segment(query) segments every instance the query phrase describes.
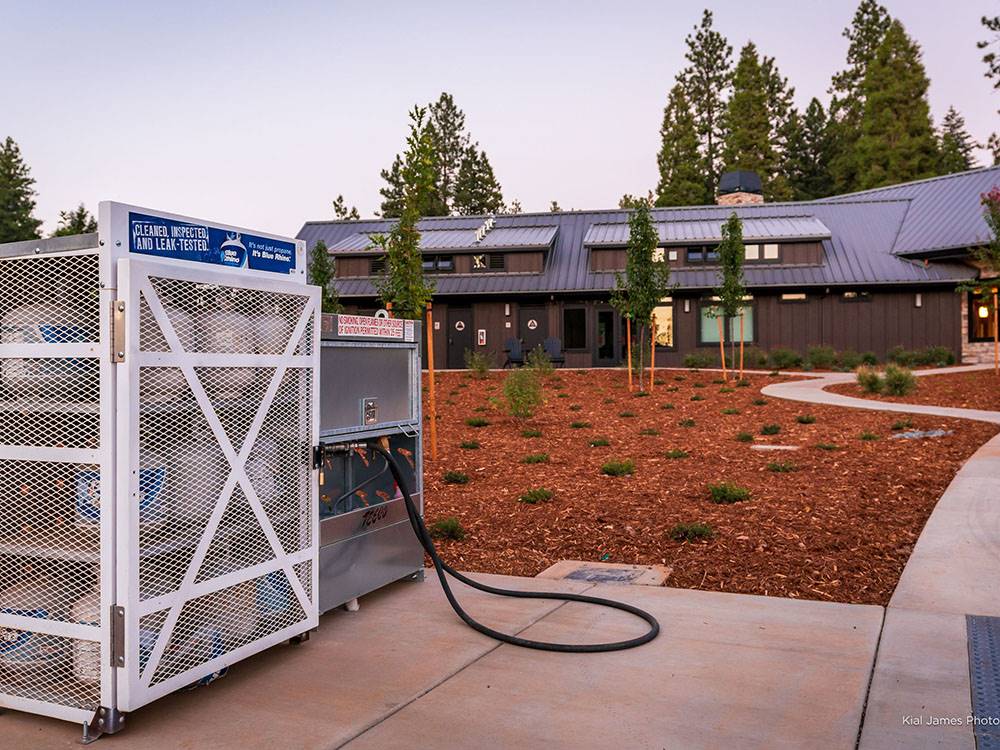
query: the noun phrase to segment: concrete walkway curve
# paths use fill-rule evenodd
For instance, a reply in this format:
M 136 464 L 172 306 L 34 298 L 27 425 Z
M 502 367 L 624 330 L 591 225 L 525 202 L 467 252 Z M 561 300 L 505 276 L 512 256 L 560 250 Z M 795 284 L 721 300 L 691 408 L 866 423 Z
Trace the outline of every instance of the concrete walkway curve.
M 976 748 L 976 739 L 968 718 L 972 711 L 965 614 L 1000 616 L 1000 434 L 982 445 L 960 469 L 936 505 L 913 550 L 886 610 L 858 748 Z M 825 392 L 827 386 L 854 380 L 853 373 L 836 373 L 769 385 L 761 391 L 771 397 L 844 407 L 968 419 L 1000 424 L 1000 412 L 874 401 Z M 914 372 L 920 377 L 989 368 L 989 364 Z M 961 720 L 958 725 L 930 724 L 940 718 Z

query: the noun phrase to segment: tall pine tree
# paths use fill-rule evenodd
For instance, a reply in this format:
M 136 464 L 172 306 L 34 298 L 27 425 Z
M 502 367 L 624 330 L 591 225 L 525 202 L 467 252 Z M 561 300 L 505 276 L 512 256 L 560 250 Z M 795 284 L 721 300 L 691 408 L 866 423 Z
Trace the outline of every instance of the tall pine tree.
M 857 181 L 861 190 L 934 176 L 937 172 L 938 161 L 937 146 L 932 125 L 927 98 L 929 84 L 921 58 L 919 46 L 908 37 L 901 23 L 894 19 L 873 59 L 868 66 L 862 86 L 864 105 L 860 134 L 856 147 Z
M 36 239 L 40 237 L 39 231 L 42 221 L 34 218 L 35 200 L 34 180 L 30 174 L 30 170 L 21 155 L 20 149 L 14 140 L 8 136 L 0 147 L 0 243 Z
M 724 136 L 723 122 L 726 105 L 724 95 L 731 78 L 732 48 L 721 34 L 714 29 L 712 12 L 705 9 L 700 24 L 686 39 L 687 51 L 685 56 L 689 64 L 682 73 L 687 98 L 693 114 L 701 153 L 701 167 L 704 189 L 701 203 L 713 203 L 720 173 L 723 167 L 721 153 Z
M 939 140 L 939 174 L 949 174 L 969 170 L 975 166 L 974 150 L 977 145 L 965 128 L 965 120 L 953 107 L 949 107 L 940 127 Z
M 848 39 L 847 68 L 833 76 L 830 92 L 832 96 L 829 113 L 830 124 L 831 168 L 836 192 L 848 192 L 858 189 L 857 142 L 861 135 L 861 126 L 865 105 L 865 94 L 862 87 L 868 68 L 882 42 L 892 20 L 887 10 L 875 0 L 861 0 L 850 27 L 844 29 L 843 36 Z
M 379 215 L 385 218 L 398 218 L 402 213 L 404 201 L 403 163 L 401 155 L 397 154 L 390 168 L 381 170 L 381 177 L 387 184 L 378 190 L 382 196 Z
M 52 236 L 67 236 L 97 232 L 98 228 L 97 220 L 85 207 L 81 202 L 76 209 L 68 211 L 60 211 L 60 222 Z
M 360 215 L 356 206 L 348 206 L 342 194 L 338 194 L 332 205 L 335 217 L 339 220 L 360 220 Z
M 323 240 L 318 240 L 309 255 L 307 267 L 307 280 L 309 284 L 321 287 L 321 309 L 323 313 L 339 313 L 343 310 L 338 293 L 333 283 L 336 274 L 335 261 L 328 251 L 327 246 Z
M 682 83 L 677 83 L 670 92 L 664 114 L 660 132 L 661 144 L 657 159 L 659 171 L 659 180 L 656 190 L 655 205 L 659 207 L 697 205 L 705 200 L 705 179 L 701 169 L 698 137 L 695 122 Z
M 454 185 L 453 211 L 460 215 L 481 215 L 501 213 L 504 209 L 504 202 L 501 187 L 495 176 L 491 165 L 484 151 L 478 149 L 478 143 L 468 146 L 461 162 Z
M 808 105 L 804 115 L 800 116 L 794 110 L 788 124 L 788 137 L 785 147 L 783 172 L 787 178 L 792 198 L 796 200 L 811 200 L 832 195 L 833 183 L 830 171 L 831 149 L 827 117 L 821 103 L 814 97 Z
M 782 200 L 789 197 L 787 181 L 780 171 L 781 161 L 780 148 L 790 110 L 790 94 L 785 80 L 781 78 L 772 59 L 766 57 L 761 62 L 754 42 L 748 42 L 743 48 L 733 76 L 733 89 L 724 116 L 725 134 L 722 157 L 727 169 L 741 169 L 755 171 L 761 177 L 765 197 L 769 200 Z
M 438 167 L 437 187 L 441 202 L 448 208 L 450 213 L 453 209 L 459 171 L 466 158 L 471 139 L 465 128 L 465 116 L 463 111 L 457 107 L 451 94 L 442 91 L 437 102 L 428 105 L 429 115 Z

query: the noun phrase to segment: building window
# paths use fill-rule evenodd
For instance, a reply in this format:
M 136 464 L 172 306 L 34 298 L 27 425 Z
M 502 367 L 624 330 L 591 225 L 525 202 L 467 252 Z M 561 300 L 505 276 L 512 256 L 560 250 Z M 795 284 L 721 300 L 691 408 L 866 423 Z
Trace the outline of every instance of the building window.
M 709 304 L 701 304 L 700 311 L 699 341 L 702 344 L 719 343 L 719 327 L 715 305 Z M 750 342 L 754 341 L 754 317 L 752 304 L 747 304 L 742 308 L 743 316 L 743 342 Z M 740 342 L 740 316 L 729 317 L 724 323 L 723 330 L 726 336 L 725 343 Z
M 422 259 L 422 266 L 424 273 L 432 274 L 437 273 L 447 273 L 453 271 L 454 267 L 452 256 L 443 256 L 425 255 Z
M 754 244 L 745 245 L 745 259 L 749 261 L 755 261 L 760 259 L 760 245 Z
M 673 262 L 678 260 L 678 251 L 675 249 L 670 249 L 668 252 L 668 260 Z
M 674 334 L 673 301 L 670 297 L 662 301 L 662 304 L 653 309 L 653 317 L 656 327 L 656 346 L 671 348 L 674 346 Z
M 664 259 L 664 249 L 659 247 L 653 249 L 652 258 L 653 262 L 662 262 Z
M 869 292 L 861 291 L 844 291 L 841 298 L 844 302 L 867 302 L 871 301 L 871 295 Z
M 787 293 L 785 294 L 781 294 L 780 299 L 781 302 L 806 302 L 808 298 L 806 293 Z
M 779 244 L 763 244 L 763 256 L 764 260 L 779 260 Z
M 719 259 L 719 254 L 716 247 L 706 246 L 700 247 L 687 248 L 687 259 L 688 263 L 718 263 Z
M 382 256 L 375 258 L 370 259 L 370 275 L 380 275 L 385 272 L 386 264 L 385 256 Z
M 505 255 L 501 254 L 490 254 L 488 257 L 488 266 L 490 270 L 497 270 L 501 271 L 505 269 Z
M 586 308 L 582 307 L 568 307 L 563 309 L 563 336 L 565 349 L 586 349 Z
M 485 254 L 476 254 L 472 256 L 472 262 L 471 267 L 473 271 L 484 271 L 488 270 L 488 256 Z
M 995 324 L 997 313 L 988 298 L 970 293 L 969 298 L 969 342 L 980 342 L 993 341 Z

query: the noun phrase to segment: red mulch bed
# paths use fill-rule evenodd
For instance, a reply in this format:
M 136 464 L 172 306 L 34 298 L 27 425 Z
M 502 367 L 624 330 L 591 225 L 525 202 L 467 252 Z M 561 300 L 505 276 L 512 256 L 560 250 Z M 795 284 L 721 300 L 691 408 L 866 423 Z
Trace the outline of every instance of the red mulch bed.
M 426 514 L 428 523 L 455 515 L 467 532 L 463 541 L 440 541 L 442 557 L 462 570 L 533 576 L 560 559 L 672 565 L 670 586 L 885 605 L 930 511 L 963 461 L 999 429 L 989 424 L 913 415 L 914 428 L 954 430 L 950 436 L 924 440 L 889 439 L 898 415 L 766 399 L 765 405 L 752 405 L 762 386 L 783 378 L 752 375 L 751 386 L 721 393 L 716 373 L 657 371 L 663 382 L 650 397 L 634 397 L 626 388 L 622 371 L 560 371 L 544 385 L 545 402 L 533 419 L 520 423 L 505 415 L 499 403 L 503 372 L 479 381 L 457 371 L 438 375 L 439 459 L 434 463 L 425 449 Z M 751 490 L 751 500 L 723 506 L 710 502 L 708 483 L 734 482 Z M 668 533 L 679 522 L 708 522 L 715 536 L 709 541 L 677 542 Z M 759 452 L 734 438 L 741 431 L 752 432 L 756 443 L 803 445 L 801 451 Z M 601 465 L 610 459 L 633 459 L 635 475 L 616 478 L 602 475 Z M 554 491 L 552 500 L 531 506 L 518 500 L 525 491 L 539 486 Z M 464 471 L 470 478 L 466 485 L 444 483 L 445 471 Z M 796 470 L 779 474 L 767 469 L 770 462 L 793 463 Z M 548 452 L 549 463 L 524 464 L 523 456 Z M 480 429 L 465 425 L 466 418 L 485 417 L 491 424 Z M 780 424 L 780 435 L 761 436 L 764 424 Z M 688 451 L 688 458 L 670 459 L 663 454 L 672 448 Z M 607 436 L 609 447 L 589 447 L 590 439 Z M 542 438 L 522 438 L 522 429 L 541 429 Z M 482 444 L 479 450 L 461 449 L 459 443 L 474 440 Z M 814 424 L 798 424 L 797 415 L 815 416 Z M 877 435 L 879 440 L 861 441 L 863 431 Z M 836 444 L 840 450 L 821 450 L 817 444 Z M 679 426 L 682 419 L 695 419 L 694 427 Z M 640 435 L 642 429 L 658 429 L 659 435 Z M 574 420 L 593 424 L 573 429 Z M 740 410 L 739 414 L 721 414 L 727 408 Z
M 977 371 L 924 376 L 917 379 L 917 390 L 904 397 L 900 397 L 866 394 L 855 382 L 830 386 L 826 389 L 832 392 L 856 397 L 886 401 L 987 410 L 1000 412 L 1000 379 L 991 369 Z

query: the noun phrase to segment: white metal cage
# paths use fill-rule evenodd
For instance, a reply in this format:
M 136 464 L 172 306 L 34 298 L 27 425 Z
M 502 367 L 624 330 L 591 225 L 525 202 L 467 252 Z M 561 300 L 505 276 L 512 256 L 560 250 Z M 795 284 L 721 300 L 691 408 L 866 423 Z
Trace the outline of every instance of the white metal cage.
M 318 291 L 296 279 L 127 254 L 115 238 L 122 206 L 102 204 L 101 245 L 59 252 L 0 253 L 0 705 L 87 723 L 100 710 L 130 711 L 179 688 L 203 680 L 247 656 L 317 626 L 318 556 L 317 482 L 312 449 L 318 441 Z

